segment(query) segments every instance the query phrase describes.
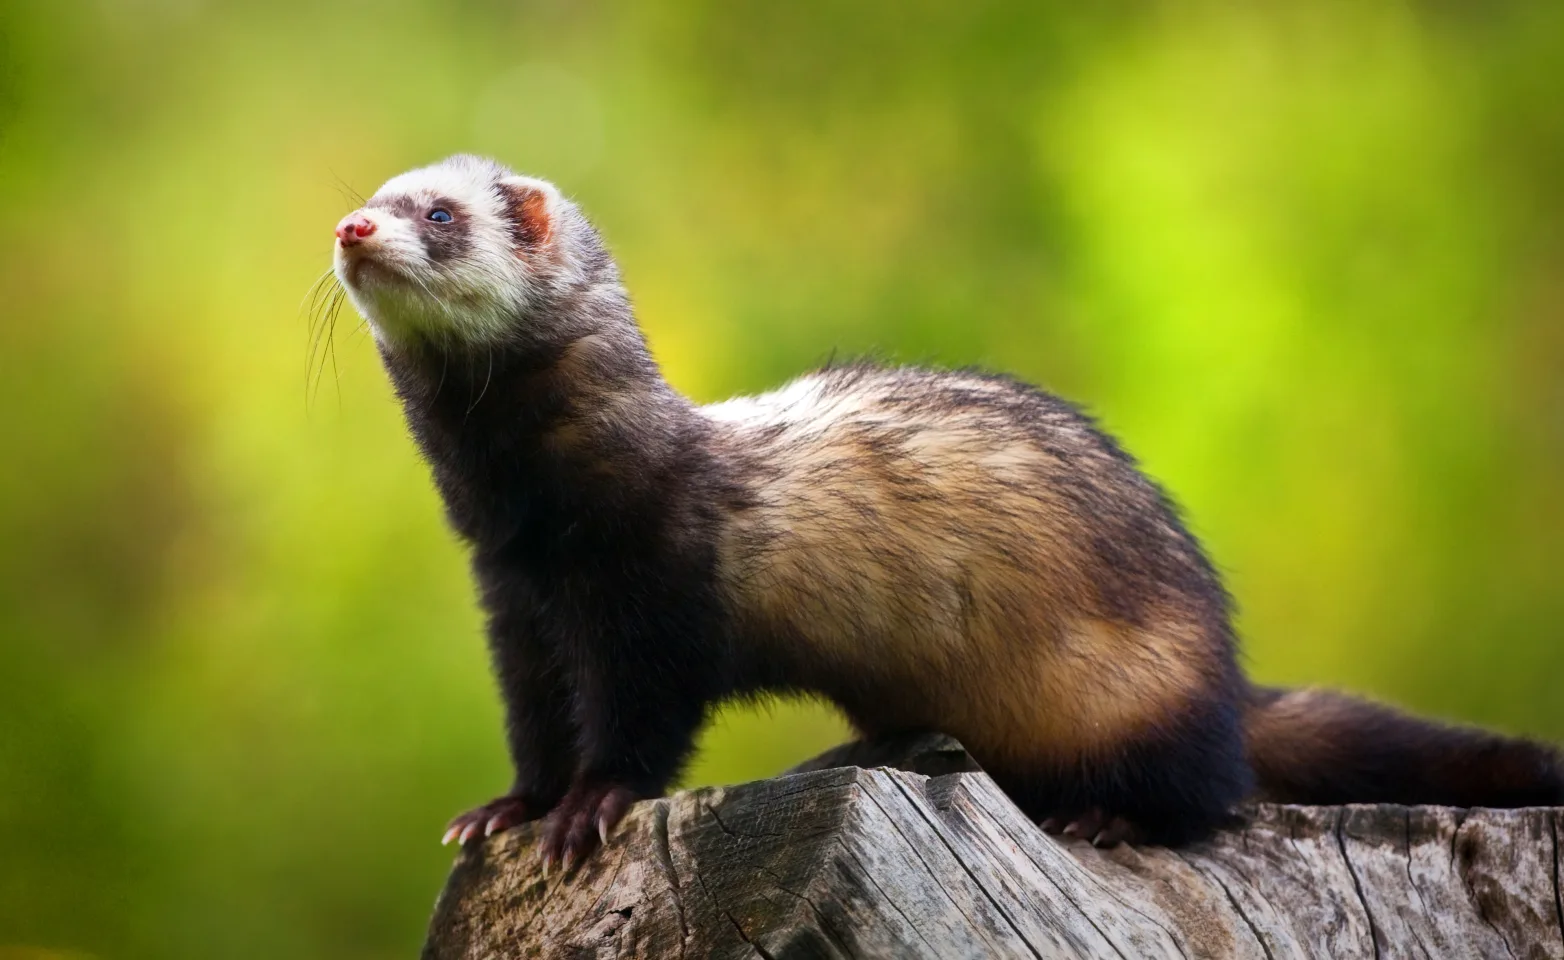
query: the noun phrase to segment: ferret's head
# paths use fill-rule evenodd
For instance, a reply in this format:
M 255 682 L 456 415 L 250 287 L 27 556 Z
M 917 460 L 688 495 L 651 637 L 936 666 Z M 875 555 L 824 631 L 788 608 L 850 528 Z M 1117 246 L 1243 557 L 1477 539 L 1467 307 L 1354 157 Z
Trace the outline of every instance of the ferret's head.
M 460 155 L 389 179 L 362 207 L 342 219 L 336 229 L 334 269 L 356 308 L 370 323 L 379 339 L 392 342 L 479 343 L 528 334 L 527 326 L 552 300 L 600 283 L 617 286 L 617 278 L 590 225 L 551 183 L 515 174 L 498 163 L 474 156 Z

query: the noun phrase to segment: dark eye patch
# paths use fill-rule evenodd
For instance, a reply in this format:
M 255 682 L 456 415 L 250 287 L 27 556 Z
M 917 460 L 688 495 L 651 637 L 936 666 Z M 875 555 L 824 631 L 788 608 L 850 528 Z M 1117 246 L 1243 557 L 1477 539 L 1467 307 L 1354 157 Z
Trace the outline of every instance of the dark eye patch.
M 469 220 L 465 207 L 457 201 L 445 198 L 437 198 L 432 202 L 423 206 L 412 219 L 429 257 L 434 262 L 448 262 L 462 257 L 470 250 L 472 243 Z M 441 210 L 449 216 L 447 220 L 437 220 L 430 215 Z

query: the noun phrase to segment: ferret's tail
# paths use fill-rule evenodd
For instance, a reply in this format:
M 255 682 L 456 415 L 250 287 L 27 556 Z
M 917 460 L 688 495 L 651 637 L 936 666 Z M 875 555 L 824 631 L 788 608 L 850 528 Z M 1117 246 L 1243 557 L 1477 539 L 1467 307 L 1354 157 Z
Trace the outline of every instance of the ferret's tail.
M 1500 808 L 1564 804 L 1564 757 L 1547 745 L 1469 728 L 1448 726 L 1404 715 L 1389 708 L 1329 691 L 1314 689 L 1287 690 L 1257 687 L 1251 689 L 1244 720 L 1247 751 L 1257 779 L 1259 799 L 1285 803 L 1326 804 L 1378 802 Z

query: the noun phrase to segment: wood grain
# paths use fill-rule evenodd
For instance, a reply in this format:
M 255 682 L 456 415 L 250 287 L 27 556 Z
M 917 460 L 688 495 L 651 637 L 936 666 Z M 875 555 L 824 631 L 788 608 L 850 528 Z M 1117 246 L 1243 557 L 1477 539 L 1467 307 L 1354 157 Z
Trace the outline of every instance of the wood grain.
M 992 957 L 1189 958 L 1564 958 L 1564 900 L 1560 899 L 1558 838 L 1564 829 L 1564 809 L 1466 810 L 1379 805 L 1320 808 L 1261 805 L 1247 811 L 1248 824 L 1183 850 L 1122 847 L 1109 851 L 1043 834 L 947 738 L 906 739 L 846 746 L 775 780 L 696 790 L 637 805 L 601 852 L 571 875 L 542 876 L 532 827 L 517 829 L 462 850 L 436 909 L 423 955 L 427 960 L 506 960 L 525 957 L 616 958 Z M 839 762 L 892 764 L 903 769 L 831 766 Z

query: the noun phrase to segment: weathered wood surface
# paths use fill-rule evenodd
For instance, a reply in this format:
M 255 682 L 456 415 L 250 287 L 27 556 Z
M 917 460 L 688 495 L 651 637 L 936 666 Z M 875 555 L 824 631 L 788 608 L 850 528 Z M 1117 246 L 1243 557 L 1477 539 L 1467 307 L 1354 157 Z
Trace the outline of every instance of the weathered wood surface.
M 518 829 L 462 851 L 435 910 L 425 960 L 505 960 L 523 957 L 756 957 L 783 960 L 801 957 L 1109 957 L 1378 958 L 1399 957 L 1564 958 L 1564 901 L 1560 897 L 1559 837 L 1564 831 L 1564 809 L 1482 810 L 1395 806 L 1255 807 L 1248 826 L 1184 850 L 1122 847 L 1108 852 L 1043 834 L 950 742 L 925 740 L 841 748 L 789 776 L 732 787 L 700 789 L 637 805 L 603 850 L 570 876 L 543 877 L 534 849 L 535 829 Z M 894 762 L 907 769 L 828 768 L 843 762 Z

